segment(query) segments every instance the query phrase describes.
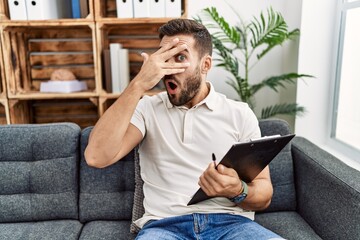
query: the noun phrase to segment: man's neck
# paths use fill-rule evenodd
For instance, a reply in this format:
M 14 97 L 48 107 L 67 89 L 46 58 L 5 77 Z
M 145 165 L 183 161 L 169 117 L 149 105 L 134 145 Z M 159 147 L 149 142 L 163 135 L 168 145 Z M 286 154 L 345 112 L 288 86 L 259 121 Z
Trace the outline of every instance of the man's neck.
M 210 84 L 205 81 L 203 81 L 200 87 L 200 89 L 198 93 L 194 96 L 195 97 L 183 106 L 187 107 L 189 109 L 196 105 L 205 99 L 208 95 L 210 91 Z

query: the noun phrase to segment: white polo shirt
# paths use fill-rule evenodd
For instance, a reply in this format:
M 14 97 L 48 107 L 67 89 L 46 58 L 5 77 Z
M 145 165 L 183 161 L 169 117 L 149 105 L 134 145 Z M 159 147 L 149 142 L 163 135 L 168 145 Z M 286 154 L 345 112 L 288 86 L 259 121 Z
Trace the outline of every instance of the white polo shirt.
M 144 201 L 145 215 L 135 222 L 140 228 L 149 220 L 196 213 L 224 213 L 239 214 L 254 220 L 254 213 L 241 209 L 226 198 L 213 198 L 190 206 L 186 205 L 199 187 L 198 182 L 201 175 L 212 160 L 212 152 L 216 155 L 217 159 L 221 160 L 233 143 L 260 137 L 260 131 L 257 118 L 247 104 L 228 99 L 223 95 L 216 92 L 210 83 L 210 93 L 203 101 L 191 108 L 172 106 L 165 92 L 152 96 L 146 96 L 141 99 L 130 122 L 142 132 L 144 138 L 139 147 L 141 174 L 144 184 L 143 188 L 145 197 Z

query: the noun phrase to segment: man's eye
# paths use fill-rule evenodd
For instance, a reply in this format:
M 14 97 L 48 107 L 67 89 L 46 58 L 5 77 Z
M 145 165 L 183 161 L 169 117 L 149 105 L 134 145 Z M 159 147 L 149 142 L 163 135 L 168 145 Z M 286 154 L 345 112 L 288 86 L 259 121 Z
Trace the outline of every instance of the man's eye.
M 183 55 L 177 55 L 176 57 L 176 61 L 181 62 L 186 60 L 186 57 Z

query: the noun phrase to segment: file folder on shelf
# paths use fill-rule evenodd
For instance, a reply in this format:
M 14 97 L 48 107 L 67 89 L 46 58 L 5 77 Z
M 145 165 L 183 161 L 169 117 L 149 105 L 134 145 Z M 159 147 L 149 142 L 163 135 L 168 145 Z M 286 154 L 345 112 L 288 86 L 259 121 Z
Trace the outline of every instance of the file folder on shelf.
M 165 1 L 163 0 L 150 0 L 150 4 L 149 9 L 150 13 L 149 13 L 151 18 L 160 18 L 165 17 Z
M 134 13 L 133 0 L 116 0 L 117 16 L 119 18 L 132 18 L 134 17 Z
M 121 47 L 122 46 L 118 43 L 111 43 L 110 46 L 110 52 L 111 70 L 112 88 L 112 92 L 115 93 L 120 93 L 121 91 L 120 79 L 119 58 L 119 51 Z
M 28 20 L 44 20 L 51 19 L 70 18 L 71 16 L 71 4 L 70 0 L 26 0 L 26 5 Z
M 134 17 L 137 18 L 141 18 L 150 17 L 150 13 L 149 9 L 150 5 L 150 0 L 133 0 L 134 5 Z
M 181 17 L 181 0 L 165 0 L 165 13 L 166 17 Z
M 81 18 L 80 2 L 80 0 L 71 0 L 72 12 L 72 18 Z
M 113 93 L 120 93 L 126 88 L 129 83 L 130 79 L 129 74 L 129 66 L 128 49 L 123 49 L 120 43 L 111 43 L 110 46 L 110 52 L 111 68 L 112 90 Z
M 88 0 L 80 0 L 80 14 L 81 18 L 86 18 L 88 16 L 89 12 Z
M 20 0 L 16 1 L 10 0 L 8 2 L 10 15 L 10 19 L 13 20 L 26 20 L 28 19 L 27 14 L 26 4 L 25 0 Z
M 112 93 L 112 85 L 111 68 L 110 50 L 111 49 L 104 49 L 103 52 L 103 67 L 104 71 L 103 80 L 103 87 L 108 93 Z
M 121 92 L 125 90 L 125 89 L 128 85 L 130 81 L 129 72 L 129 64 L 128 49 L 123 49 L 122 47 L 119 51 L 119 55 L 120 71 L 120 82 Z

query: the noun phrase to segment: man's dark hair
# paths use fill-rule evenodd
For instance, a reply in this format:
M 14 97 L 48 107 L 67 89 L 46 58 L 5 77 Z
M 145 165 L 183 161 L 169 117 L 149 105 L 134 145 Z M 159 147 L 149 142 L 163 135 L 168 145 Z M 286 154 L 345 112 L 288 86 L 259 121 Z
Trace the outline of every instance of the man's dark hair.
M 199 55 L 201 58 L 207 54 L 212 55 L 212 43 L 211 36 L 205 26 L 193 20 L 187 19 L 182 19 L 178 18 L 180 19 L 175 19 L 171 20 L 159 28 L 159 38 L 161 39 L 165 36 L 172 36 L 180 34 L 188 35 L 192 36 L 195 40 L 195 48 L 198 49 Z

